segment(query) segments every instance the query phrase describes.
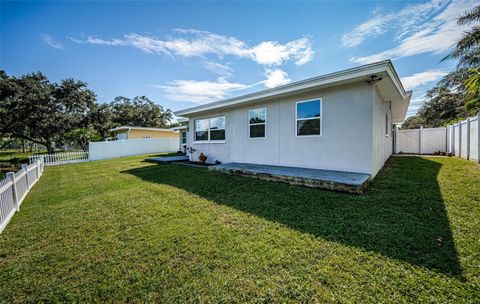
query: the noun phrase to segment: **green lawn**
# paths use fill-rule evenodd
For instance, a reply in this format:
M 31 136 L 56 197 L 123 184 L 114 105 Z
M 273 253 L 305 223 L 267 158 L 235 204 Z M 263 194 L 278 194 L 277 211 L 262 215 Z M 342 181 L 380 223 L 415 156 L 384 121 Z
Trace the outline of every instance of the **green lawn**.
M 201 169 L 174 165 L 160 165 L 142 162 L 143 156 L 115 160 L 49 167 L 0 237 L 0 301 L 13 302 L 63 301 L 68 302 L 212 302 L 362 302 L 407 303 L 418 302 L 441 303 L 451 302 L 478 303 L 480 289 L 480 165 L 456 158 L 397 157 L 390 160 L 365 195 L 351 195 L 225 175 Z

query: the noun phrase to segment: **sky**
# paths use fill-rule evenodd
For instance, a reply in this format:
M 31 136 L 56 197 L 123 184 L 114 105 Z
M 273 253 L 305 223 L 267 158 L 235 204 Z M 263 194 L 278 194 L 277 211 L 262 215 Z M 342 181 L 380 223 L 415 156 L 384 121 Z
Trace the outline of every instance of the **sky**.
M 455 61 L 441 61 L 468 27 L 456 25 L 456 18 L 466 10 L 473 8 L 477 2 L 468 0 L 444 1 L 351 1 L 347 2 L 319 1 L 292 2 L 286 1 L 254 1 L 242 2 L 230 1 L 186 2 L 142 1 L 26 2 L 1 0 L 0 5 L 0 69 L 14 76 L 40 71 L 56 82 L 69 77 L 84 81 L 97 95 L 98 102 L 111 102 L 115 96 L 131 97 L 144 95 L 164 107 L 173 111 L 269 88 L 385 59 L 391 59 L 406 89 L 414 91 L 408 115 L 414 114 L 423 103 L 425 93 L 443 76 L 455 67 Z

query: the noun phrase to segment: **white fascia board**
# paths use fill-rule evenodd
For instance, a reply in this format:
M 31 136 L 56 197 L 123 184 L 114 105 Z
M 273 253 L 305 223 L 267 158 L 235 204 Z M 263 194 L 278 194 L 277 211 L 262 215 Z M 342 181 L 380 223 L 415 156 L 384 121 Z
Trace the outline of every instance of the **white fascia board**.
M 121 126 L 121 127 L 114 128 L 109 130 L 109 132 L 121 131 L 128 130 L 126 131 L 133 130 L 142 130 L 157 131 L 174 132 L 174 131 L 170 129 L 160 128 L 139 127 L 137 127 Z

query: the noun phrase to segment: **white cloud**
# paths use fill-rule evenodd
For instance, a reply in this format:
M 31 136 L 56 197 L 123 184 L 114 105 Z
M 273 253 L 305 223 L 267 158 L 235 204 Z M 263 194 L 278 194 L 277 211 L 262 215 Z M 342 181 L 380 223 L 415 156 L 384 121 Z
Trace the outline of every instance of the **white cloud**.
M 64 48 L 63 44 L 54 40 L 50 35 L 44 34 L 42 37 L 43 42 L 52 47 L 58 49 L 63 50 Z
M 446 0 L 432 0 L 425 3 L 410 5 L 397 12 L 382 15 L 378 13 L 379 9 L 374 12 L 374 16 L 356 27 L 353 31 L 342 36 L 342 43 L 344 46 L 351 47 L 358 45 L 368 38 L 379 36 L 391 29 L 397 29 L 396 37 L 401 38 L 417 28 L 419 23 L 423 23 L 425 19 L 442 9 L 448 1 Z
M 283 45 L 277 42 L 267 41 L 261 43 L 249 50 L 256 62 L 263 65 L 281 65 L 284 61 L 294 60 L 296 65 L 302 65 L 312 60 L 313 56 L 313 51 L 309 40 L 305 37 L 300 39 L 289 42 Z
M 200 104 L 204 104 L 228 98 L 232 93 L 259 85 L 263 85 L 268 88 L 271 88 L 282 85 L 287 84 L 292 81 L 288 76 L 288 74 L 280 69 L 267 69 L 265 73 L 266 79 L 253 84 L 246 84 L 231 82 L 223 77 L 219 77 L 216 81 L 179 80 L 175 80 L 161 85 L 154 85 L 154 87 L 162 89 L 165 93 L 167 98 L 175 101 L 190 102 Z
M 176 29 L 175 31 L 180 37 L 165 39 L 161 39 L 151 36 L 145 36 L 133 33 L 125 35 L 121 39 L 117 38 L 109 40 L 90 36 L 85 39 L 81 39 L 69 37 L 73 42 L 84 44 L 116 46 L 129 46 L 137 48 L 148 53 L 161 54 L 165 54 L 182 57 L 198 57 L 203 58 L 209 55 L 214 55 L 221 59 L 227 55 L 242 58 L 247 58 L 252 60 L 259 64 L 268 66 L 275 65 L 280 65 L 288 61 L 292 61 L 297 65 L 302 65 L 312 60 L 314 52 L 311 47 L 311 43 L 309 39 L 305 37 L 282 44 L 276 41 L 265 41 L 251 47 L 245 42 L 234 37 L 225 36 L 203 31 L 188 29 Z
M 424 103 L 426 98 L 425 94 L 421 94 L 421 96 L 413 99 L 410 102 L 409 108 L 408 108 L 406 117 L 407 116 L 408 117 L 416 114 L 419 109 L 421 108 Z
M 267 69 L 265 74 L 266 78 L 265 80 L 260 82 L 263 84 L 268 88 L 272 88 L 290 83 L 291 79 L 289 78 L 288 74 L 280 69 Z
M 448 50 L 451 47 L 461 38 L 469 26 L 461 26 L 456 23 L 458 17 L 466 11 L 476 6 L 478 2 L 470 0 L 453 1 L 444 9 L 434 17 L 420 24 L 416 24 L 413 31 L 403 31 L 399 45 L 391 49 L 387 50 L 368 56 L 351 58 L 351 61 L 363 64 L 369 63 L 390 58 L 394 58 L 405 57 L 425 53 L 431 53 L 438 54 Z
M 448 74 L 445 71 L 437 69 L 438 70 L 429 70 L 411 75 L 412 76 L 402 77 L 401 79 L 402 83 L 404 86 L 406 90 L 410 90 L 414 88 L 422 85 L 427 83 L 435 81 Z
M 205 61 L 203 64 L 204 67 L 209 70 L 221 76 L 226 77 L 230 76 L 233 74 L 233 70 L 230 66 L 214 62 L 210 61 Z
M 162 39 L 152 36 L 139 35 L 135 33 L 127 34 L 121 38 L 107 39 L 91 36 L 84 38 L 67 37 L 74 42 L 81 44 L 133 47 L 147 53 L 186 58 L 194 57 L 201 59 L 202 66 L 220 76 L 216 81 L 177 80 L 154 86 L 163 90 L 167 98 L 177 101 L 182 101 L 202 104 L 227 98 L 234 92 L 258 85 L 262 85 L 269 88 L 289 83 L 291 80 L 286 72 L 278 68 L 289 61 L 298 66 L 304 65 L 312 60 L 314 53 L 312 49 L 310 40 L 307 36 L 283 44 L 277 41 L 264 41 L 253 45 L 234 37 L 225 36 L 209 32 L 192 29 L 174 29 L 175 36 Z M 222 59 L 228 56 L 251 60 L 264 67 L 266 79 L 253 84 L 246 84 L 231 82 L 226 78 L 233 76 L 233 69 L 228 65 L 213 61 L 211 56 Z
M 203 104 L 224 99 L 233 92 L 245 89 L 252 86 L 239 83 L 230 82 L 221 77 L 214 81 L 177 80 L 173 81 L 163 85 L 154 85 L 157 87 L 165 91 L 167 97 L 173 100 L 178 101 L 191 102 L 199 104 Z

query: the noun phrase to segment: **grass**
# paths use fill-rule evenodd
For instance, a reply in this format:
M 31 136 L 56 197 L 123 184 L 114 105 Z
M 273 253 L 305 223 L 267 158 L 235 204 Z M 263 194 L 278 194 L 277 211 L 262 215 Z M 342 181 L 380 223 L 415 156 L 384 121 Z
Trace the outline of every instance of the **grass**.
M 49 167 L 0 237 L 0 301 L 13 302 L 63 301 L 68 302 L 214 302 L 376 302 L 401 303 L 419 302 L 442 303 L 451 302 L 478 303 L 480 287 L 480 167 L 471 162 L 455 158 L 398 157 L 391 159 L 374 181 L 366 195 L 350 195 L 225 175 L 201 169 L 174 165 L 159 165 L 142 162 L 143 156 L 105 161 Z
M 28 150 L 24 153 L 18 150 L 11 149 L 9 150 L 0 150 L 0 162 L 12 162 L 10 161 L 19 162 L 28 162 L 28 156 L 35 154 L 44 153 L 46 153 L 46 150 L 29 152 Z

